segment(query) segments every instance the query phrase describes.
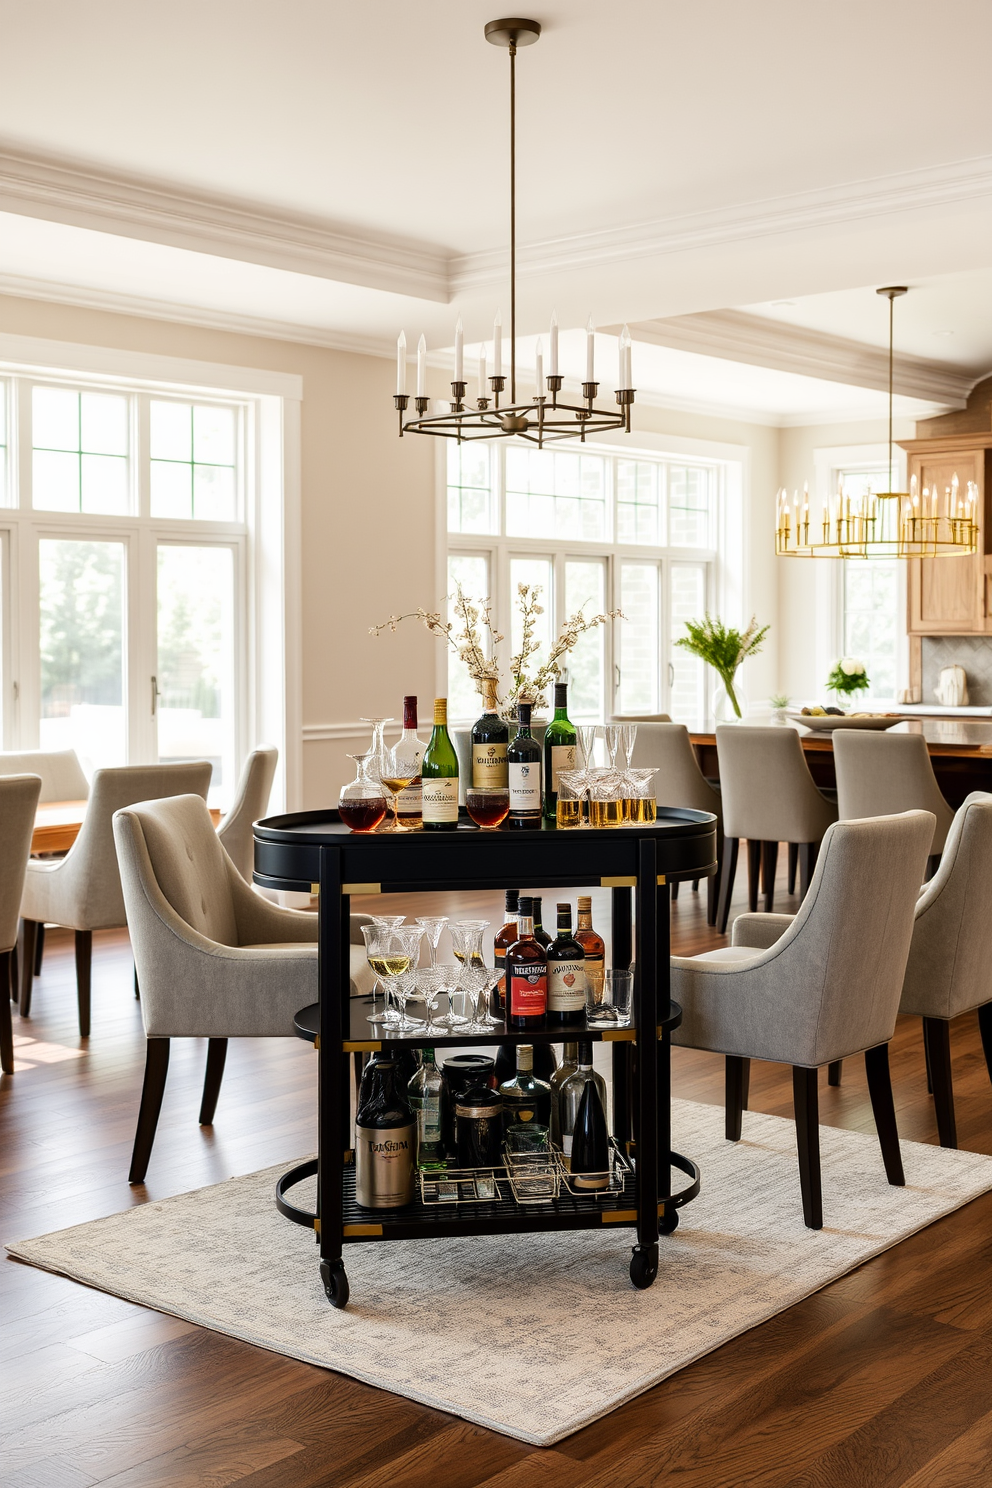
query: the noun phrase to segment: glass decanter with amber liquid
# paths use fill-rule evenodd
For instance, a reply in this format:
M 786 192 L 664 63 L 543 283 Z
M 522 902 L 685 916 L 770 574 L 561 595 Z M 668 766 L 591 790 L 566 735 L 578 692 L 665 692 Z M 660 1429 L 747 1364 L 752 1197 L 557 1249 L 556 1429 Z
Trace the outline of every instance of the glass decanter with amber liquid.
M 342 788 L 339 799 L 338 810 L 341 821 L 353 831 L 359 833 L 373 832 L 385 816 L 387 807 L 383 785 L 373 777 L 374 752 L 370 750 L 362 754 L 346 756 L 355 762 L 357 772 L 354 780 Z

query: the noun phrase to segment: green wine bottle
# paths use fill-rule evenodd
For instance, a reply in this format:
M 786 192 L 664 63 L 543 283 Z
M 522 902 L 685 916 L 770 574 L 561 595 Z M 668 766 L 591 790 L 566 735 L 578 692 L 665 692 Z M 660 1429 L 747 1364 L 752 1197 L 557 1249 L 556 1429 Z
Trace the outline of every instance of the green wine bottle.
M 434 703 L 434 725 L 432 734 L 422 761 L 422 805 L 424 830 L 456 830 L 458 823 L 458 759 L 447 730 L 447 698 L 437 698 Z
M 559 773 L 575 769 L 576 730 L 567 716 L 567 683 L 556 682 L 554 688 L 555 714 L 546 731 L 544 742 L 544 781 L 543 814 L 547 818 L 555 821 L 557 808 L 557 785 Z

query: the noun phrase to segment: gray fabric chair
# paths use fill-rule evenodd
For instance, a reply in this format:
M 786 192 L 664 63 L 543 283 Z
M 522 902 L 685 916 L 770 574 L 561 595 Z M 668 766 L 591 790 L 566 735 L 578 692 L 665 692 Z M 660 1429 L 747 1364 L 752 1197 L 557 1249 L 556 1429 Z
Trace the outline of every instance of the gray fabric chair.
M 38 775 L 41 780 L 40 803 L 77 801 L 89 799 L 90 785 L 74 749 L 56 751 L 41 751 L 0 752 L 0 775 L 29 773 Z
M 0 875 L 0 1070 L 9 1075 L 14 1070 L 11 1001 L 13 951 L 17 943 L 18 921 L 24 877 L 30 853 L 36 811 L 42 786 L 42 779 L 36 774 L 13 774 L 0 777 L 0 848 L 4 870 Z
M 839 819 L 846 820 L 895 814 L 915 808 L 932 812 L 936 821 L 929 872 L 934 869 L 944 846 L 954 813 L 944 798 L 937 783 L 923 735 L 838 729 L 834 731 L 832 740 L 837 783 Z
M 989 1075 L 992 1080 L 992 794 L 972 793 L 957 811 L 946 840 L 939 868 L 917 900 L 912 941 L 902 991 L 900 1013 L 921 1017 L 940 1143 L 947 1148 L 957 1145 L 950 1053 L 949 1020 L 977 1009 L 982 1043 Z
M 810 884 L 819 846 L 828 827 L 837 819 L 837 810 L 816 787 L 805 759 L 798 732 L 793 728 L 722 725 L 716 731 L 723 811 L 724 845 L 717 924 L 721 933 L 726 931 L 741 839 L 748 840 L 749 909 L 757 910 L 760 867 L 766 913 L 772 911 L 779 842 L 790 844 L 789 887 L 793 892 L 797 859 L 800 872 L 800 894 L 804 897 Z
M 609 720 L 610 723 L 620 724 L 629 723 L 639 725 L 653 723 L 671 723 L 672 719 L 668 713 L 658 713 L 643 715 L 612 715 Z
M 827 830 L 807 896 L 796 916 L 744 914 L 735 921 L 732 946 L 691 958 L 672 957 L 672 997 L 683 1009 L 682 1023 L 672 1036 L 676 1043 L 727 1055 L 727 1138 L 739 1140 L 750 1058 L 791 1064 L 804 1221 L 811 1228 L 822 1227 L 817 1084 L 818 1066 L 864 1051 L 871 1100 L 887 1178 L 895 1185 L 904 1182 L 888 1067 L 888 1042 L 893 1035 L 912 935 L 916 899 L 934 828 L 932 813 L 913 811 L 897 816 L 834 824 Z
M 128 925 L 142 994 L 141 1007 L 147 1042 L 145 1073 L 129 1181 L 143 1182 L 151 1152 L 168 1070 L 171 1037 L 208 1038 L 207 1068 L 199 1119 L 202 1125 L 212 1125 L 230 1037 L 292 1037 L 294 1013 L 317 1000 L 317 917 L 312 912 L 281 909 L 252 891 L 223 849 L 202 798 L 188 795 L 130 805 L 114 813 L 113 828 Z M 362 996 L 372 987 L 360 927 L 369 917 L 353 916 L 351 930 L 351 995 Z
M 659 769 L 653 783 L 658 806 L 685 807 L 710 812 L 717 816 L 717 864 L 722 862 L 723 849 L 722 796 L 702 775 L 686 726 L 668 722 L 639 723 L 633 753 L 633 764 L 638 767 Z M 716 925 L 719 873 L 707 881 L 707 924 Z M 672 897 L 677 897 L 678 883 L 672 884 Z
M 246 760 L 239 780 L 234 803 L 217 828 L 219 839 L 245 881 L 251 884 L 254 860 L 253 823 L 266 814 L 273 779 L 278 761 L 278 749 L 270 746 L 262 746 L 252 751 Z
M 207 760 L 98 770 L 94 775 L 89 801 L 80 831 L 70 851 L 61 860 L 32 860 L 27 864 L 22 901 L 23 939 L 20 973 L 20 1013 L 29 1017 L 35 971 L 38 927 L 48 922 L 74 929 L 79 1027 L 81 1036 L 89 1035 L 92 944 L 93 931 L 125 926 L 127 920 L 113 840 L 112 818 L 115 811 L 133 802 L 194 792 L 205 800 L 213 768 Z

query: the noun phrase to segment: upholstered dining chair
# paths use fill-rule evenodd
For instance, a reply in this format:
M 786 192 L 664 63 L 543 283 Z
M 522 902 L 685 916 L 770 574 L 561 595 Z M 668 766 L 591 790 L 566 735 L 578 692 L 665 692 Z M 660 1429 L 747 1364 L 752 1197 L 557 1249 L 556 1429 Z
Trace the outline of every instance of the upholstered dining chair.
M 271 746 L 261 746 L 251 752 L 245 762 L 238 784 L 234 803 L 217 828 L 218 836 L 229 856 L 245 880 L 251 884 L 254 858 L 253 823 L 266 814 L 273 780 L 278 760 L 278 750 Z
M 644 768 L 655 767 L 658 771 L 653 782 L 657 805 L 668 807 L 687 807 L 714 813 L 717 817 L 717 864 L 722 862 L 723 848 L 722 795 L 702 774 L 686 726 L 670 722 L 639 723 L 633 753 L 633 765 Z M 719 873 L 707 881 L 707 921 L 711 926 L 716 924 L 719 877 Z M 678 887 L 677 883 L 672 885 L 673 898 Z
M 11 774 L 0 777 L 0 945 L 0 1070 L 9 1075 L 14 1070 L 11 1001 L 11 981 L 12 959 L 18 931 L 18 919 L 24 876 L 30 852 L 36 811 L 42 786 L 41 778 L 34 774 Z
M 894 1031 L 912 935 L 916 900 L 934 829 L 932 813 L 912 811 L 900 815 L 834 824 L 826 831 L 808 892 L 797 915 L 745 914 L 735 920 L 731 946 L 691 958 L 672 957 L 672 997 L 683 1009 L 682 1023 L 672 1036 L 676 1043 L 726 1055 L 727 1139 L 740 1140 L 750 1058 L 791 1064 L 803 1211 L 808 1228 L 822 1227 L 817 1076 L 819 1066 L 863 1051 L 871 1099 L 886 1175 L 894 1186 L 904 1182 L 888 1065 L 888 1043 Z
M 941 855 L 954 814 L 939 789 L 923 734 L 898 734 L 887 731 L 870 732 L 851 729 L 836 729 L 832 737 L 837 786 L 839 820 L 897 814 L 914 808 L 933 812 L 936 824 L 927 877 L 934 871 Z
M 654 723 L 672 723 L 671 715 L 665 713 L 656 713 L 658 714 L 630 715 L 615 714 L 610 716 L 609 723 L 622 724 L 626 723 L 638 725 Z
M 835 806 L 816 788 L 805 759 L 797 730 L 775 726 L 720 725 L 716 731 L 723 814 L 724 842 L 717 925 L 721 933 L 726 931 L 741 839 L 748 840 L 749 909 L 757 910 L 760 874 L 764 889 L 764 910 L 770 913 L 774 903 L 774 884 L 780 841 L 798 847 L 801 896 L 805 896 L 811 880 L 819 845 L 828 827 L 838 818 Z
M 200 1125 L 212 1125 L 230 1037 L 292 1037 L 294 1014 L 317 999 L 317 918 L 314 913 L 280 908 L 252 891 L 220 843 L 203 800 L 195 794 L 125 806 L 114 814 L 113 829 L 129 929 L 141 988 L 141 1007 L 146 1039 L 146 1065 L 129 1181 L 140 1184 L 147 1171 L 165 1087 L 172 1037 L 208 1039 L 206 1074 L 199 1117 Z M 351 993 L 362 997 L 372 985 L 359 928 L 368 917 L 355 916 L 352 924 Z
M 209 760 L 104 769 L 95 772 L 85 816 L 74 845 L 63 858 L 52 861 L 28 861 L 21 907 L 23 926 L 23 955 L 20 970 L 20 1014 L 29 1017 L 35 968 L 38 925 L 48 922 L 74 929 L 79 1029 L 83 1037 L 90 1032 L 92 935 L 95 930 L 125 927 L 126 915 L 113 838 L 112 818 L 115 811 L 137 801 L 195 792 L 205 800 L 212 770 Z

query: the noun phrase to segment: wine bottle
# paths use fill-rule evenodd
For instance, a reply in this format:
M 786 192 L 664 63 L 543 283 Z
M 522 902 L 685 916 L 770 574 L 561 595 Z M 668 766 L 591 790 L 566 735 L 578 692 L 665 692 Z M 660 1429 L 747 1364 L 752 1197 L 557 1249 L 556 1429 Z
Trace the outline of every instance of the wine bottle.
M 550 1084 L 535 1077 L 533 1073 L 533 1047 L 522 1043 L 516 1047 L 516 1074 L 500 1085 L 499 1092 L 502 1099 L 505 1126 L 528 1123 L 550 1126 L 552 1097 Z
M 551 1141 L 560 1148 L 562 1144 L 560 1113 L 560 1099 L 562 1086 L 578 1068 L 577 1056 L 578 1052 L 578 1044 L 573 1042 L 565 1042 L 563 1046 L 562 1061 L 550 1078 L 552 1094 Z
M 422 762 L 423 830 L 456 830 L 458 823 L 458 759 L 447 730 L 447 698 L 436 698 L 434 704 L 434 728 Z
M 475 789 L 496 788 L 504 789 L 508 786 L 507 751 L 509 736 L 508 724 L 497 713 L 497 682 L 487 678 L 484 683 L 484 712 L 473 726 L 471 735 L 472 745 L 472 784 Z
M 592 927 L 592 903 L 591 896 L 579 896 L 577 902 L 578 913 L 575 937 L 584 950 L 586 984 L 591 993 L 593 1002 L 602 1003 L 605 971 L 605 941 Z
M 534 935 L 536 940 L 547 949 L 552 944 L 552 938 L 544 928 L 542 921 L 542 900 L 541 896 L 535 896 L 532 901 L 534 908 Z
M 424 1047 L 423 1052 L 423 1063 L 408 1084 L 408 1099 L 417 1124 L 417 1166 L 421 1169 L 433 1170 L 445 1167 L 441 1128 L 440 1096 L 442 1081 L 435 1060 L 433 1047 Z
M 408 830 L 419 829 L 422 824 L 422 786 L 419 779 L 399 794 L 397 806 L 399 823 Z M 418 736 L 417 696 L 406 696 L 403 700 L 403 728 L 400 741 L 406 751 L 419 761 L 423 759 L 424 747 Z
M 535 1077 L 550 1083 L 557 1071 L 557 1063 L 554 1047 L 550 1044 L 540 1043 L 533 1046 L 532 1065 Z M 516 1045 L 503 1044 L 498 1047 L 495 1063 L 494 1079 L 497 1088 L 505 1081 L 512 1077 L 516 1069 Z
M 544 765 L 543 776 L 544 786 L 543 803 L 544 817 L 556 821 L 557 807 L 558 777 L 560 772 L 574 770 L 576 766 L 576 731 L 567 714 L 567 683 L 556 682 L 554 686 L 554 716 L 546 731 L 544 742 Z
M 509 827 L 526 828 L 540 827 L 541 822 L 541 747 L 531 734 L 531 705 L 520 702 L 517 706 L 518 727 L 514 738 L 507 750 L 510 808 L 508 822 Z
M 585 978 L 585 954 L 582 946 L 572 932 L 570 904 L 559 902 L 557 906 L 557 936 L 548 949 L 548 1026 L 576 1027 L 585 1024 L 586 983 Z
M 604 1103 L 595 1079 L 587 1079 L 584 1084 L 571 1136 L 569 1162 L 574 1187 L 578 1189 L 599 1190 L 609 1186 L 609 1136 Z
M 519 901 L 519 939 L 507 951 L 505 961 L 505 975 L 507 999 L 506 1028 L 524 1032 L 544 1028 L 547 1008 L 547 961 L 545 949 L 534 937 L 532 898 L 521 897 Z
M 505 896 L 505 909 L 506 921 L 494 939 L 494 965 L 503 973 L 496 989 L 500 1016 L 505 1014 L 505 959 L 507 950 L 519 938 L 518 917 L 519 893 L 517 889 L 507 889 Z
M 402 1079 L 398 1060 L 381 1058 L 368 1068 L 372 1070 L 356 1118 L 356 1201 L 361 1207 L 373 1209 L 391 1209 L 409 1204 L 414 1196 L 417 1128 Z
M 571 1152 L 573 1135 L 584 1090 L 587 1084 L 592 1083 L 598 1091 L 605 1113 L 607 1100 L 606 1084 L 602 1076 L 595 1072 L 592 1065 L 592 1044 L 588 1041 L 580 1041 L 577 1046 L 576 1068 L 557 1086 L 560 1133 L 560 1143 L 567 1158 Z

